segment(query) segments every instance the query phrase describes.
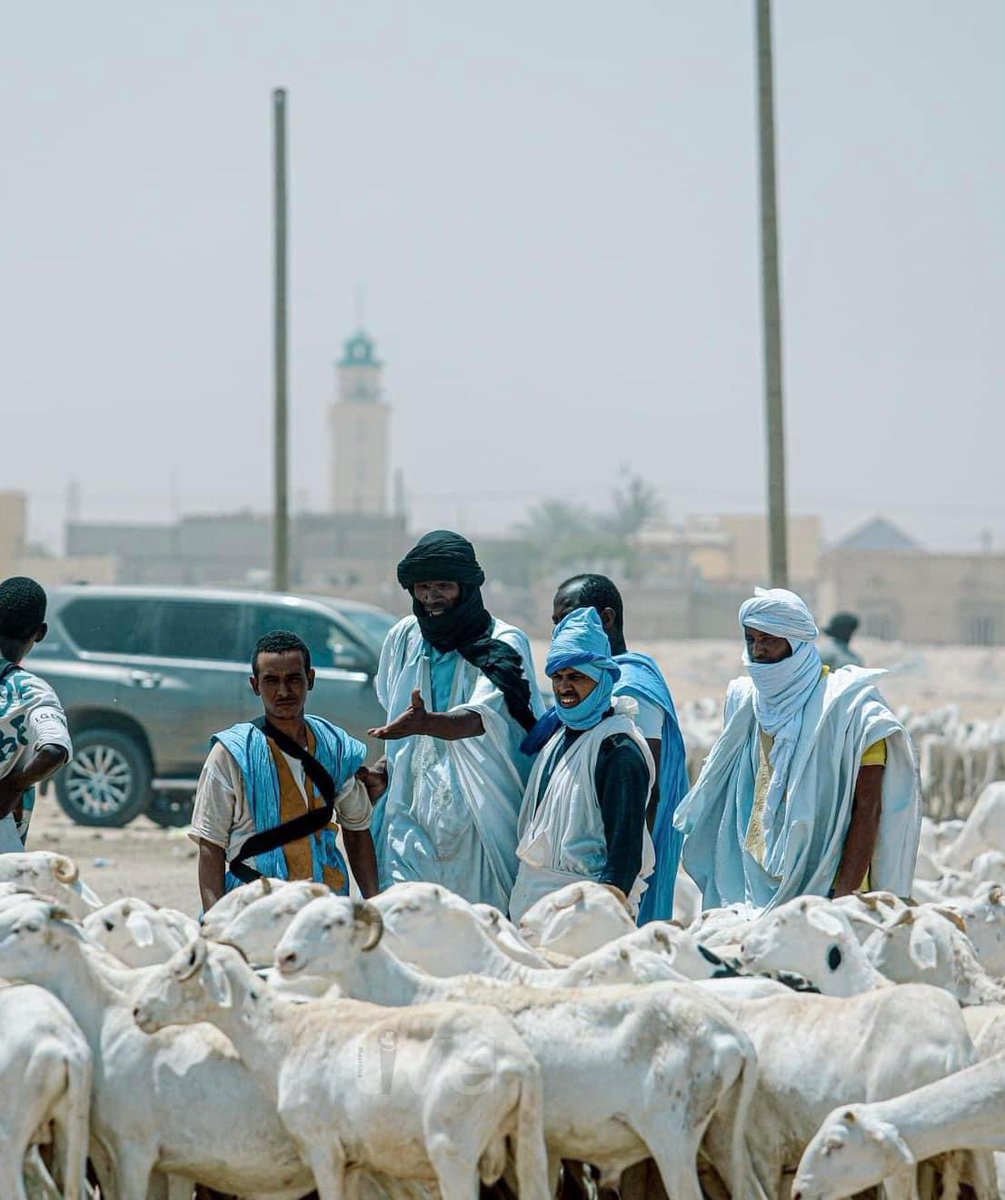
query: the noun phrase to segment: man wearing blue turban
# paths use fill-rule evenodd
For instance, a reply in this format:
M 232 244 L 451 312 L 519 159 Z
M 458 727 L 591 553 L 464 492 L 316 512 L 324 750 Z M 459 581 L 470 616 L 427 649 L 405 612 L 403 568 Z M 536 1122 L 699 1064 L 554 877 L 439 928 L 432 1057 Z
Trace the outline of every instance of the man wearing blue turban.
M 577 880 L 589 879 L 618 888 L 636 911 L 654 862 L 652 843 L 645 821 L 646 807 L 656 774 L 652 755 L 633 718 L 639 706 L 632 698 L 612 696 L 622 670 L 615 661 L 599 615 L 592 607 L 571 611 L 556 626 L 545 668 L 554 688 L 559 728 L 548 738 L 531 771 L 518 821 L 518 873 L 510 903 L 510 916 L 516 921 L 541 897 Z
M 674 811 L 689 789 L 685 745 L 670 690 L 657 663 L 650 656 L 628 650 L 625 639 L 623 599 L 613 581 L 603 575 L 581 574 L 565 580 L 557 589 L 553 601 L 553 624 L 557 625 L 573 608 L 593 607 L 599 615 L 610 642 L 612 655 L 621 672 L 612 694 L 631 696 L 639 706 L 634 719 L 653 756 L 657 776 L 647 808 L 647 824 L 653 839 L 656 862 L 640 907 L 639 923 L 672 918 L 674 891 L 683 838 L 673 824 Z
M 881 672 L 848 665 L 834 672 L 823 666 L 816 647 L 817 627 L 804 601 L 789 590 L 758 590 L 740 609 L 739 618 L 746 644 L 744 660 L 749 675 L 731 682 L 725 706 L 725 726 L 692 790 L 679 807 L 674 822 L 685 835 L 682 864 L 701 889 L 705 908 L 742 903 L 760 911 L 802 894 L 844 896 L 864 886 L 909 895 L 920 836 L 921 808 L 917 764 L 909 736 L 874 685 Z

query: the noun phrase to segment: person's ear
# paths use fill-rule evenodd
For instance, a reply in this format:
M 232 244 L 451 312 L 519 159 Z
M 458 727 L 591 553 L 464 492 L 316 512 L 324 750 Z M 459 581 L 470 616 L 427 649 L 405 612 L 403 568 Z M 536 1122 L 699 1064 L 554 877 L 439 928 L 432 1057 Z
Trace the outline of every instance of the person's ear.
M 616 621 L 616 612 L 610 607 L 605 607 L 600 614 L 603 626 L 606 632 L 614 628 Z
M 35 644 L 39 643 L 44 640 L 48 631 L 48 625 L 44 621 L 39 627 L 35 634 L 34 641 Z
M 316 675 L 315 670 L 313 667 L 307 671 L 307 687 L 308 691 L 312 691 L 315 683 Z
M 261 696 L 258 679 L 255 675 L 249 676 L 249 682 L 253 693 L 257 696 Z

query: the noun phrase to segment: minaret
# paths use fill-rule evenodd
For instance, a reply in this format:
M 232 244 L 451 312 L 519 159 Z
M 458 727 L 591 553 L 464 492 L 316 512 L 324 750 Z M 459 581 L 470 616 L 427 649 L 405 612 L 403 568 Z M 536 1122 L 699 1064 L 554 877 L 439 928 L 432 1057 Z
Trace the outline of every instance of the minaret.
M 382 363 L 377 359 L 373 340 L 361 329 L 344 343 L 343 355 L 336 365 L 337 380 L 336 399 L 330 410 L 332 445 L 331 507 L 333 512 L 384 516 L 387 512 L 389 407 L 382 400 L 381 381 Z

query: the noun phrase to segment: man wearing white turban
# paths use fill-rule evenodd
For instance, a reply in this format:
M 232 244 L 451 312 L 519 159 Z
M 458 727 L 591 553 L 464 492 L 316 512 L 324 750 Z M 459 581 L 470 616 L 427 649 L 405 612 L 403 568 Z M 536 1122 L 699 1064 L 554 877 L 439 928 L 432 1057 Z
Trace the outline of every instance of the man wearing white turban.
M 748 676 L 732 680 L 727 694 L 723 733 L 714 746 L 693 789 L 678 808 L 674 823 L 685 833 L 682 863 L 702 891 L 704 907 L 743 903 L 762 911 L 802 894 L 843 896 L 865 885 L 908 896 L 919 843 L 921 808 L 917 764 L 909 737 L 876 688 L 875 679 L 884 672 L 848 666 L 832 672 L 823 665 L 814 643 L 819 631 L 804 601 L 789 590 L 758 590 L 740 609 Z

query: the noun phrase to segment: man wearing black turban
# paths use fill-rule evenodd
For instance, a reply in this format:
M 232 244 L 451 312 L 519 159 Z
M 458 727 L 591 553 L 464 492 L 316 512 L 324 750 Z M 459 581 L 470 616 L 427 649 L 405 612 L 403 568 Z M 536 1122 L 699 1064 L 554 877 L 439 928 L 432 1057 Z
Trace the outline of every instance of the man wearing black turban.
M 398 565 L 398 581 L 413 597 L 413 615 L 398 623 L 385 640 L 377 680 L 378 695 L 388 714 L 388 724 L 369 732 L 386 743 L 387 796 L 375 814 L 374 835 L 382 887 L 410 879 L 440 883 L 472 902 L 488 902 L 505 911 L 515 877 L 516 820 L 530 764 L 518 746 L 543 709 L 526 634 L 490 616 L 480 595 L 484 576 L 470 541 L 455 533 L 441 530 L 426 534 Z

